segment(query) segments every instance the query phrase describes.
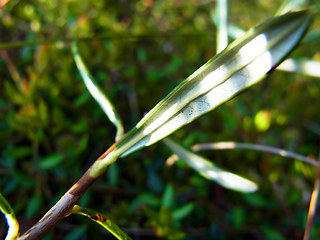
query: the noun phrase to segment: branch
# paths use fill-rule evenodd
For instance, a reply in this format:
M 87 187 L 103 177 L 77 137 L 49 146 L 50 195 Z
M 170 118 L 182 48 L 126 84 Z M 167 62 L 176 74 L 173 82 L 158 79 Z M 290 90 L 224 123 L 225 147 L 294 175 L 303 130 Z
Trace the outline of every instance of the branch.
M 92 176 L 91 172 L 94 165 L 105 158 L 108 154 L 112 152 L 118 142 L 116 142 L 103 154 L 97 159 L 94 163 L 85 173 L 62 197 L 38 222 L 20 237 L 16 239 L 21 240 L 26 240 L 26 239 L 30 240 L 39 239 L 50 230 L 62 219 L 67 215 L 68 215 L 71 210 L 81 197 L 96 180 L 104 171 L 103 171 L 98 175 Z
M 316 210 L 317 206 L 319 192 L 320 186 L 320 166 L 318 166 L 317 174 L 316 177 L 314 185 L 314 188 L 312 193 L 310 202 L 309 207 L 308 216 L 306 224 L 305 232 L 304 233 L 303 240 L 309 240 L 310 238 L 312 226 L 315 214 L 316 214 Z M 319 160 L 320 162 L 320 158 L 319 156 Z

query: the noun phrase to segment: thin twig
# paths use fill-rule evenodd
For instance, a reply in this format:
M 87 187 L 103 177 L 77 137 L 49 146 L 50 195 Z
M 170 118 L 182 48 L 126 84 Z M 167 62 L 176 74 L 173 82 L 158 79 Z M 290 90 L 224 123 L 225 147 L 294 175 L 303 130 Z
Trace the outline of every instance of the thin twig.
M 320 167 L 319 165 L 318 169 L 314 185 L 314 188 L 311 197 L 309 208 L 307 221 L 305 230 L 303 240 L 309 240 L 310 238 L 311 231 L 314 217 L 316 212 L 317 202 L 319 193 L 320 181 Z M 319 158 L 319 163 L 320 161 L 320 156 Z
M 215 143 L 206 143 L 194 145 L 192 148 L 193 151 L 198 151 L 212 149 L 212 150 L 233 149 L 247 149 L 266 152 L 272 153 L 284 157 L 296 159 L 315 166 L 320 166 L 320 163 L 312 159 L 296 153 L 286 150 L 279 148 L 264 145 L 247 143 L 227 142 L 219 142 Z
M 130 34 L 114 33 L 96 36 L 88 37 L 80 37 L 58 38 L 47 39 L 32 41 L 26 41 L 8 42 L 4 42 L 0 43 L 0 49 L 18 48 L 23 47 L 30 46 L 34 46 L 47 44 L 66 43 L 70 43 L 74 41 L 84 41 L 105 40 L 109 39 L 116 40 L 125 40 L 125 41 L 141 39 L 168 38 L 166 37 L 172 38 L 176 38 L 183 37 L 181 38 L 192 37 L 200 37 L 202 36 L 209 37 L 213 35 L 206 32 L 179 33 L 170 32 L 166 33 L 156 32 L 155 33 L 141 34 Z
M 218 142 L 214 143 L 207 143 L 197 144 L 191 147 L 192 150 L 198 152 L 198 151 L 207 150 L 215 150 L 236 149 L 246 149 L 266 152 L 275 154 L 284 157 L 296 159 L 309 164 L 316 166 L 320 166 L 320 163 L 312 159 L 296 153 L 286 150 L 279 148 L 264 145 L 247 143 L 227 142 Z M 179 159 L 176 154 L 171 155 L 167 160 L 167 165 L 172 165 L 173 163 Z

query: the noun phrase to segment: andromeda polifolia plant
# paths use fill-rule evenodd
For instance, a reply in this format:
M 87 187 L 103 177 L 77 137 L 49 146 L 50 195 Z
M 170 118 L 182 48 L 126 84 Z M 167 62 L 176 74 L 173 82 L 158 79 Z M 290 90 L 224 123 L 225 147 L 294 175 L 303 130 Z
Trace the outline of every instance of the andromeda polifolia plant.
M 71 47 L 75 62 L 86 86 L 91 94 L 100 105 L 110 120 L 117 127 L 116 141 L 105 153 L 100 156 L 71 189 L 67 191 L 55 205 L 31 228 L 20 237 L 17 236 L 17 232 L 10 230 L 11 239 L 39 239 L 63 218 L 71 214 L 81 214 L 89 217 L 107 229 L 119 239 L 130 239 L 127 235 L 106 217 L 92 210 L 82 208 L 76 205 L 80 198 L 95 181 L 100 176 L 104 173 L 109 165 L 122 158 L 138 150 L 151 145 L 163 139 L 165 144 L 175 153 L 197 171 L 208 179 L 213 180 L 227 188 L 242 192 L 252 192 L 257 190 L 256 184 L 233 173 L 226 171 L 185 148 L 175 141 L 166 137 L 178 129 L 189 123 L 233 98 L 238 94 L 261 80 L 281 63 L 299 43 L 308 29 L 314 14 L 312 10 L 302 10 L 274 17 L 251 29 L 244 35 L 233 42 L 188 77 L 146 114 L 127 134 L 123 134 L 122 121 L 111 103 L 94 81 L 80 56 L 76 41 Z M 6 207 L 1 209 L 5 214 L 13 216 L 10 208 Z M 2 206 L 6 206 L 5 202 L 1 200 Z

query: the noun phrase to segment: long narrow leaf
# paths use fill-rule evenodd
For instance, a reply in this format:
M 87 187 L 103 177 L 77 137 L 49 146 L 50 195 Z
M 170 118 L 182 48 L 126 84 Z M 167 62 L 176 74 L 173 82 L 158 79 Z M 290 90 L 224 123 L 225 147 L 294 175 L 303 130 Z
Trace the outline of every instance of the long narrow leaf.
M 221 52 L 228 44 L 228 27 L 227 23 L 228 7 L 228 0 L 218 0 L 216 6 L 217 4 L 217 7 L 216 12 L 212 14 L 212 17 L 217 27 L 217 53 Z
M 301 39 L 306 31 L 312 19 L 312 15 L 311 11 L 305 10 L 304 11 L 289 13 L 285 15 L 273 18 L 268 20 L 264 23 L 248 31 L 244 36 L 230 44 L 227 48 L 215 57 L 210 60 L 184 81 L 150 111 L 129 133 L 125 138 L 118 143 L 110 158 L 117 156 L 124 156 L 143 147 L 148 146 L 158 141 L 202 115 L 234 97 L 235 95 L 261 80 L 267 73 L 278 65 L 295 47 Z M 109 158 L 104 161 L 110 162 Z
M 280 70 L 290 72 L 302 73 L 303 74 L 314 77 L 320 77 L 320 61 L 316 61 L 299 59 L 294 59 L 290 58 L 281 63 L 277 69 Z
M 86 86 L 88 90 L 92 96 L 100 106 L 111 122 L 113 123 L 117 130 L 116 136 L 116 140 L 120 139 L 124 132 L 124 130 L 121 119 L 118 114 L 116 110 L 110 101 L 99 87 L 89 72 L 80 55 L 77 47 L 77 43 L 73 42 L 71 47 L 74 59 L 78 69 Z
M 190 166 L 200 173 L 203 176 L 208 179 L 215 181 L 222 186 L 229 189 L 237 191 L 249 193 L 249 192 L 253 192 L 257 190 L 257 185 L 253 182 L 216 166 L 211 162 L 197 154 L 190 151 L 168 138 L 162 140 L 169 148 Z
M 207 150 L 215 150 L 236 149 L 246 149 L 250 150 L 261 151 L 275 154 L 283 157 L 296 159 L 301 161 L 315 166 L 319 166 L 320 165 L 317 161 L 294 152 L 289 151 L 284 149 L 277 148 L 272 146 L 257 144 L 248 143 L 226 142 L 215 142 L 213 143 L 207 143 L 197 144 L 191 147 L 192 150 L 198 152 L 198 151 Z
M 0 211 L 4 214 L 7 221 L 8 227 L 7 235 L 5 239 L 6 240 L 15 240 L 18 235 L 19 229 L 19 225 L 14 213 L 11 207 L 1 193 L 0 194 Z
M 308 2 L 305 0 L 284 0 L 279 9 L 277 11 L 275 15 L 281 15 L 290 11 L 296 10 L 300 8 Z
M 119 240 L 130 240 L 132 239 L 113 222 L 105 216 L 104 215 L 93 210 L 81 207 L 77 205 L 75 205 L 71 211 L 70 214 L 78 214 L 86 216 L 100 225 L 108 231 Z

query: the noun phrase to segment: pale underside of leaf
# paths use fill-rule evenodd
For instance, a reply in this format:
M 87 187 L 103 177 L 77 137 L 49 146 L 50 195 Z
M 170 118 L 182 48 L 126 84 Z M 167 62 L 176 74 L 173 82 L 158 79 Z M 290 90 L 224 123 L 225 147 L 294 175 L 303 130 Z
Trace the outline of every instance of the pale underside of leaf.
M 211 162 L 197 154 L 190 151 L 168 138 L 162 140 L 168 147 L 191 167 L 198 171 L 201 175 L 210 180 L 216 181 L 217 183 L 226 188 L 237 191 L 248 193 L 256 191 L 258 189 L 257 185 L 253 182 L 249 180 L 237 175 L 216 166 Z
M 299 12 L 291 13 L 267 21 L 261 25 L 248 31 L 244 36 L 232 43 L 223 51 L 205 64 L 189 77 L 185 80 L 166 97 L 156 105 L 116 147 L 113 154 L 124 156 L 143 147 L 148 146 L 160 140 L 179 128 L 189 123 L 195 119 L 232 98 L 240 92 L 261 80 L 266 74 L 280 63 L 292 50 L 297 44 L 304 34 L 311 21 L 311 13 L 307 10 Z

